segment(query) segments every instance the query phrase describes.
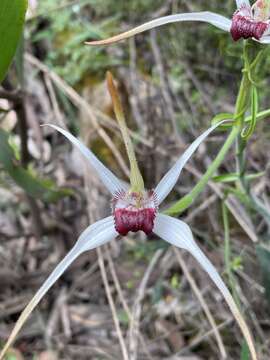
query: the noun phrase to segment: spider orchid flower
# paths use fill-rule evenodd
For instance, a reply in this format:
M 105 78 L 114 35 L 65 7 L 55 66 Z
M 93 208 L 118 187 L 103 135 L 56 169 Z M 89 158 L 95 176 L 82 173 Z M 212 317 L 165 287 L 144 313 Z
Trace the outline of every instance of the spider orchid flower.
M 182 13 L 161 17 L 145 23 L 128 31 L 104 40 L 87 42 L 88 45 L 106 45 L 120 41 L 146 31 L 169 23 L 195 21 L 208 23 L 222 30 L 230 33 L 234 41 L 236 41 L 242 38 L 246 39 L 251 38 L 261 43 L 270 44 L 270 30 L 269 26 L 270 16 L 270 0 L 257 0 L 251 7 L 250 0 L 236 0 L 237 10 L 233 15 L 231 20 L 219 14 L 207 11 L 201 12 Z
M 21 328 L 33 310 L 47 292 L 74 260 L 82 253 L 107 243 L 119 235 L 124 236 L 130 232 L 142 231 L 148 235 L 153 233 L 176 247 L 184 249 L 190 252 L 208 274 L 222 294 L 240 327 L 252 354 L 252 359 L 257 360 L 256 353 L 251 334 L 236 305 L 228 289 L 216 269 L 202 251 L 194 240 L 192 233 L 188 225 L 181 220 L 159 213 L 159 206 L 169 194 L 178 180 L 183 168 L 194 152 L 210 133 L 222 123 L 215 124 L 199 136 L 186 150 L 161 180 L 154 190 L 145 190 L 142 176 L 139 170 L 134 151 L 125 120 L 119 96 L 113 81 L 112 75 L 108 72 L 107 77 L 108 87 L 111 95 L 115 113 L 124 141 L 130 164 L 130 185 L 120 180 L 108 169 L 97 158 L 89 149 L 70 133 L 56 125 L 48 125 L 64 135 L 73 145 L 79 149 L 99 176 L 104 185 L 112 195 L 112 215 L 96 222 L 84 230 L 71 250 L 56 267 L 26 307 L 20 316 L 0 356 L 0 360 L 16 337 Z

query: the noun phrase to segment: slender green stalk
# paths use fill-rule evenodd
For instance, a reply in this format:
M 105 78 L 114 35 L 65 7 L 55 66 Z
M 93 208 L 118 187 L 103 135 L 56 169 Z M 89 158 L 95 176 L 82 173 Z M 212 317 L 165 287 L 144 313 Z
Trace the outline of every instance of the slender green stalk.
M 270 116 L 270 109 L 265 109 L 267 110 L 264 110 L 258 113 L 256 118 L 257 122 L 264 120 Z M 251 114 L 250 116 L 247 116 L 244 121 L 246 122 L 250 122 L 252 118 Z
M 245 178 L 246 167 L 245 150 L 247 142 L 242 136 L 242 133 L 239 133 L 236 142 L 236 166 L 239 177 L 240 186 L 244 189 L 248 189 L 248 184 Z M 250 92 L 252 85 L 254 82 L 252 78 L 251 73 L 252 68 L 256 67 L 256 65 L 260 61 L 262 52 L 260 52 L 255 59 L 251 65 L 248 53 L 248 42 L 244 47 L 243 55 L 244 59 L 244 70 L 243 70 L 245 81 L 242 82 L 241 87 L 242 85 L 246 88 L 245 95 L 246 98 Z M 239 99 L 239 103 L 236 104 L 236 108 L 243 109 L 243 113 L 241 115 L 238 120 L 240 124 L 241 128 L 243 127 L 245 118 L 245 108 Z M 244 101 L 245 100 L 243 95 L 243 99 L 240 100 Z
M 239 309 L 241 308 L 241 304 L 239 296 L 237 290 L 237 283 L 236 279 L 232 270 L 231 255 L 230 233 L 230 227 L 229 223 L 228 210 L 224 199 L 222 202 L 222 213 L 224 229 L 224 258 L 226 271 L 228 278 L 229 283 L 232 293 L 233 298 Z M 246 349 L 247 357 L 245 358 L 249 359 L 249 350 L 246 341 L 244 341 L 242 347 L 242 348 Z
M 247 166 L 246 155 L 247 139 L 242 136 L 242 134 L 239 134 L 236 140 L 236 168 L 239 175 L 238 186 L 248 199 L 249 203 L 249 206 L 259 213 L 265 219 L 268 224 L 270 224 L 270 215 L 269 210 L 265 206 L 251 191 L 250 187 L 249 182 L 246 175 Z M 250 73 L 251 69 L 252 70 L 256 71 L 256 67 L 260 67 L 260 63 L 263 59 L 264 51 L 260 51 L 253 62 L 250 65 L 249 55 L 248 57 L 247 48 L 244 52 L 245 66 L 246 71 L 248 75 L 248 81 L 247 85 L 250 89 L 255 84 Z M 258 114 L 258 104 L 254 104 L 251 101 L 252 107 L 252 113 L 253 111 L 254 105 L 256 106 L 255 113 L 250 116 L 251 121 L 255 116 L 255 123 L 253 126 L 253 130 L 255 129 L 257 120 L 260 116 L 267 116 L 270 111 L 267 110 Z M 241 127 L 243 127 L 245 122 L 245 118 L 241 117 L 240 121 L 241 123 Z
M 218 168 L 224 159 L 227 153 L 236 139 L 239 133 L 239 126 L 234 126 L 225 142 L 220 151 L 214 160 L 209 167 L 207 171 L 196 185 L 192 190 L 192 191 L 177 202 L 171 207 L 164 212 L 171 215 L 180 214 L 191 205 L 196 198 L 203 190 Z
M 195 186 L 190 193 L 185 196 L 164 212 L 167 214 L 174 215 L 179 215 L 190 206 L 197 197 L 204 189 L 208 182 L 212 177 L 223 161 L 225 157 L 230 149 L 232 145 L 240 135 L 245 117 L 245 113 L 249 101 L 251 84 L 250 78 L 251 78 L 250 72 L 251 66 L 254 66 L 254 62 L 250 67 L 248 60 L 248 47 L 249 43 L 245 41 L 243 55 L 244 63 L 244 67 L 242 73 L 242 78 L 237 98 L 235 107 L 234 124 L 229 135 L 226 140 L 218 154 L 211 164 L 206 172 Z
M 225 264 L 226 272 L 228 276 L 229 282 L 232 292 L 233 297 L 238 307 L 240 307 L 240 303 L 236 288 L 236 281 L 234 275 L 232 271 L 231 260 L 231 252 L 230 235 L 230 231 L 228 214 L 228 210 L 226 206 L 225 201 L 222 201 L 222 213 L 224 229 L 224 260 Z

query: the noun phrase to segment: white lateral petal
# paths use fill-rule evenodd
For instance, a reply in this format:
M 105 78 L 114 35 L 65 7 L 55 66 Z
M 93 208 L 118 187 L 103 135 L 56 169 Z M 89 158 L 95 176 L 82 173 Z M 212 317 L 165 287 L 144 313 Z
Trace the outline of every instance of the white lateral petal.
M 158 18 L 136 27 L 128 31 L 123 33 L 104 40 L 86 42 L 86 44 L 93 45 L 104 45 L 109 44 L 120 41 L 135 35 L 146 31 L 166 24 L 178 22 L 196 21 L 201 22 L 205 22 L 213 25 L 218 28 L 227 32 L 229 32 L 231 27 L 231 21 L 225 17 L 221 15 L 215 13 L 209 12 L 193 12 L 187 13 L 177 14 L 166 16 Z
M 115 238 L 118 234 L 115 229 L 114 224 L 114 218 L 111 216 L 89 226 L 80 236 L 78 240 L 74 246 L 56 267 L 46 280 L 23 311 L 16 323 L 0 355 L 0 360 L 2 360 L 6 352 L 15 339 L 18 333 L 36 306 L 47 292 L 64 272 L 80 254 L 88 250 L 93 249 L 106 243 Z
M 214 282 L 222 294 L 240 327 L 248 345 L 253 360 L 257 360 L 256 352 L 250 332 L 229 291 L 216 269 L 204 254 L 195 242 L 191 231 L 188 225 L 177 219 L 161 214 L 157 214 L 153 231 L 155 233 L 163 239 L 176 247 L 185 249 L 193 255 Z
M 89 149 L 81 142 L 69 132 L 57 126 L 50 124 L 44 124 L 53 128 L 64 135 L 73 145 L 75 145 L 88 160 L 93 168 L 95 169 L 106 188 L 113 194 L 120 192 L 123 190 L 126 191 L 129 189 L 128 185 L 119 179 L 105 166 L 103 164 L 93 153 L 90 149 Z
M 270 44 L 270 36 L 268 35 L 264 35 L 260 40 L 252 39 L 263 44 Z
M 173 188 L 178 180 L 182 170 L 185 165 L 190 158 L 198 147 L 213 130 L 220 126 L 222 122 L 221 122 L 214 125 L 199 136 L 186 150 L 180 157 L 174 165 L 164 176 L 159 183 L 155 189 L 155 194 L 157 195 L 157 199 L 158 205 L 166 198 Z
M 245 6 L 246 7 L 250 7 L 250 1 L 248 0 L 236 0 L 236 5 L 238 9 L 239 9 Z

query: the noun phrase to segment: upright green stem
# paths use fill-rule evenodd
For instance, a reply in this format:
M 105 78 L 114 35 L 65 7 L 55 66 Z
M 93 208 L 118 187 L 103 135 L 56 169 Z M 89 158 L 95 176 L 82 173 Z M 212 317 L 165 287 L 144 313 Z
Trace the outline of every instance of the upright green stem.
M 246 152 L 247 140 L 241 136 L 240 132 L 236 141 L 236 169 L 239 175 L 239 180 L 238 185 L 243 192 L 247 197 L 250 206 L 260 214 L 261 214 L 270 226 L 270 216 L 269 211 L 264 205 L 261 201 L 254 196 L 250 190 L 249 182 L 247 181 L 246 174 L 247 163 L 246 158 Z M 259 65 L 261 60 L 263 59 L 264 51 L 260 51 L 251 66 L 254 70 Z M 245 69 L 250 69 L 250 63 L 247 52 L 244 52 L 245 64 Z M 246 85 L 250 92 L 253 81 L 253 79 L 248 76 L 247 77 L 247 81 Z M 242 128 L 245 120 L 243 115 L 239 120 Z
M 207 171 L 196 185 L 192 190 L 192 191 L 177 202 L 171 207 L 164 212 L 167 214 L 172 215 L 176 215 L 181 213 L 189 207 L 196 198 L 203 190 L 218 168 L 224 159 L 227 153 L 231 147 L 237 137 L 239 132 L 239 126 L 234 126 L 231 131 L 224 144 L 216 157 L 209 167 Z
M 189 207 L 192 203 L 203 190 L 218 168 L 223 161 L 225 157 L 232 145 L 235 141 L 240 133 L 242 128 L 242 122 L 244 119 L 245 111 L 249 97 L 250 82 L 246 71 L 243 71 L 243 73 L 235 108 L 235 123 L 232 128 L 230 133 L 218 154 L 211 164 L 206 172 L 195 186 L 190 193 L 185 196 L 177 202 L 171 207 L 164 212 L 171 215 L 176 215 L 180 214 Z
M 239 308 L 240 308 L 240 303 L 236 288 L 236 281 L 234 275 L 232 271 L 231 260 L 231 252 L 229 224 L 228 211 L 225 202 L 226 201 L 222 201 L 222 211 L 224 230 L 224 258 L 225 262 L 226 272 L 228 276 L 230 285 L 232 291 L 233 297 Z
M 246 146 L 246 139 L 243 139 L 240 132 L 237 137 L 236 142 L 236 165 L 237 171 L 239 175 L 240 184 L 241 184 L 243 188 L 246 188 L 247 184 L 245 180 L 246 162 L 244 151 Z M 244 124 L 245 112 L 244 114 L 245 109 L 243 105 L 245 101 L 244 97 L 246 98 L 250 92 L 251 86 L 252 85 L 250 77 L 247 72 L 250 70 L 250 65 L 248 57 L 247 46 L 244 46 L 244 68 L 243 72 L 244 74 L 243 78 L 245 79 L 240 86 L 247 89 L 247 90 L 242 89 L 245 94 L 247 95 L 243 96 L 243 103 L 239 102 L 236 103 L 236 108 L 243 109 L 243 113 L 239 116 L 238 120 L 242 130 Z

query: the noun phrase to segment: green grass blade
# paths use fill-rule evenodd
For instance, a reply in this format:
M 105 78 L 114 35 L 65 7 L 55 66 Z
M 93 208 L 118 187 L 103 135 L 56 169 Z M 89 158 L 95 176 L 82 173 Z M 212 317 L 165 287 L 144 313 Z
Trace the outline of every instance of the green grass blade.
M 27 0 L 1 0 L 0 3 L 0 83 L 3 80 L 11 62 L 15 53 L 18 43 L 20 39 L 23 28 L 28 2 Z

